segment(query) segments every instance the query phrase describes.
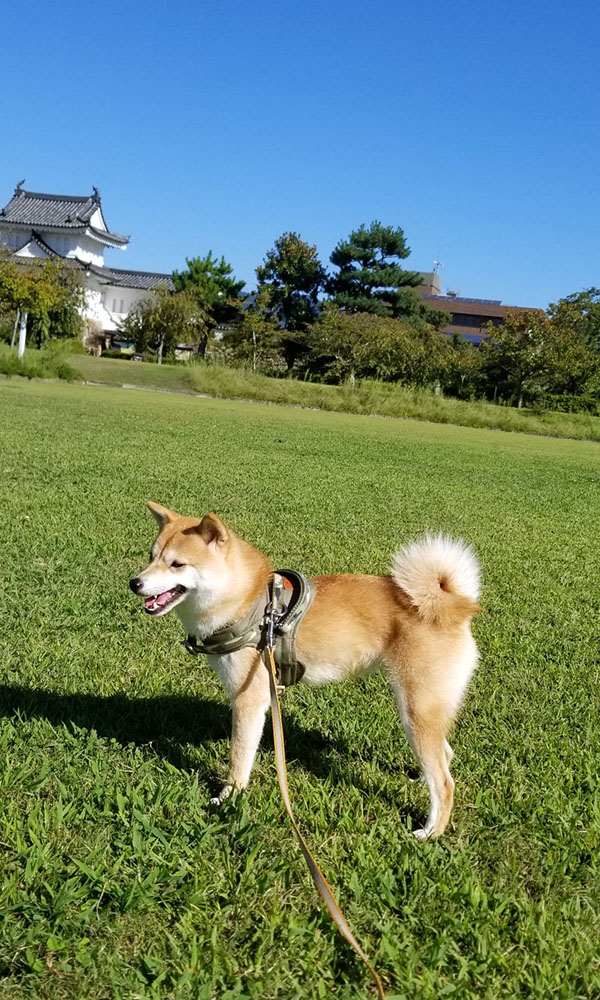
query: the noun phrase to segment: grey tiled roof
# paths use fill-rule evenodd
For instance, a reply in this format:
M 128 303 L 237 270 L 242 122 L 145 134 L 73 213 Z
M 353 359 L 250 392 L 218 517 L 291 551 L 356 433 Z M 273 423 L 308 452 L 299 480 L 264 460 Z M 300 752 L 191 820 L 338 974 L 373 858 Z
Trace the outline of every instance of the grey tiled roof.
M 4 208 L 0 209 L 0 223 L 12 223 L 37 227 L 52 227 L 72 229 L 90 228 L 101 237 L 107 238 L 112 242 L 123 244 L 129 243 L 129 237 L 110 232 L 90 226 L 90 220 L 95 211 L 101 207 L 100 196 L 95 187 L 91 196 L 65 196 L 26 191 L 18 184 L 13 196 Z
M 49 258 L 61 261 L 65 264 L 82 271 L 89 271 L 101 279 L 103 283 L 113 286 L 152 291 L 164 286 L 169 291 L 174 291 L 172 276 L 166 273 L 150 272 L 116 269 L 104 266 L 99 266 L 82 260 L 76 257 L 72 258 L 66 258 L 57 253 L 41 238 L 39 234 L 32 231 L 19 249 L 21 249 L 29 243 L 34 242 L 44 251 Z M 30 263 L 30 259 L 16 256 L 19 251 L 15 251 L 16 262 L 25 264 Z
M 143 290 L 154 290 L 160 287 L 165 287 L 170 291 L 175 291 L 171 274 L 127 270 L 89 265 L 91 271 L 105 282 L 112 285 Z

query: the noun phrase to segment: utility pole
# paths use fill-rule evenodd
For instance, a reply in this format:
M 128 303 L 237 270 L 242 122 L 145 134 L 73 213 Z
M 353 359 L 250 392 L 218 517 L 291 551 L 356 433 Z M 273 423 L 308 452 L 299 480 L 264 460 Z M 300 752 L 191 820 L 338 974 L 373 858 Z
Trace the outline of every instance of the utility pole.
M 12 337 L 10 346 L 12 351 L 15 345 L 16 333 L 19 324 L 20 314 L 20 308 L 18 308 L 16 314 L 13 326 Z
M 18 358 L 20 359 L 23 357 L 25 349 L 26 341 L 27 321 L 28 315 L 27 311 L 22 310 L 20 317 L 19 337 L 18 350 Z

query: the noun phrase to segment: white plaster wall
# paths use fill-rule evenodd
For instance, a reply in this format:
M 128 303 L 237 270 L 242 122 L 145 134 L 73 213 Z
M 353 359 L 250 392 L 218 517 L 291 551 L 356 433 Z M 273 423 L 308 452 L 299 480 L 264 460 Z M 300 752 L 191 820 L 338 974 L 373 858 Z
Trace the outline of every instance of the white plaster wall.
M 120 286 L 105 285 L 103 293 L 103 302 L 106 309 L 117 319 L 124 319 L 136 304 L 149 298 L 152 293 L 148 291 L 119 287 Z
M 0 245 L 8 245 L 11 249 L 16 250 L 23 242 L 23 237 L 20 233 L 16 233 L 12 231 L 4 230 L 0 229 Z
M 106 231 L 106 226 L 100 208 L 97 208 L 93 213 L 89 221 L 89 225 L 97 229 Z
M 65 233 L 39 232 L 47 244 L 54 250 L 62 256 L 67 257 L 76 257 L 80 241 L 77 233 Z
M 32 241 L 28 244 L 16 252 L 15 256 L 22 258 L 48 259 L 48 255 L 40 248 L 38 244 Z
M 87 237 L 79 233 L 75 233 L 65 238 L 69 240 L 68 249 L 60 251 L 64 256 L 71 257 L 76 257 L 87 263 L 92 263 L 98 266 L 104 266 L 104 248 L 98 242 Z M 50 237 L 49 233 L 47 238 L 44 234 L 44 239 L 55 249 Z
M 39 234 L 49 247 L 61 256 L 70 258 L 77 257 L 86 262 L 91 262 L 99 266 L 104 266 L 104 248 L 101 244 L 79 232 L 72 232 L 58 233 L 46 230 L 42 227 L 38 227 Z M 7 243 L 14 251 L 31 235 L 31 228 L 27 227 L 21 232 L 0 229 L 0 244 Z M 24 256 L 39 256 L 33 252 L 24 254 Z
M 98 322 L 104 331 L 113 331 L 117 329 L 117 325 L 113 317 L 106 309 L 104 305 L 103 296 L 104 289 L 100 282 L 93 276 L 84 276 L 85 292 L 85 303 L 82 314 L 86 318 L 92 319 Z
M 87 275 L 83 271 L 82 276 L 85 287 L 85 306 L 83 312 L 84 318 L 92 318 L 101 324 L 103 330 L 113 332 L 117 331 L 121 322 L 138 302 L 146 299 L 153 293 L 141 290 L 124 288 L 118 286 L 106 285 L 95 275 Z

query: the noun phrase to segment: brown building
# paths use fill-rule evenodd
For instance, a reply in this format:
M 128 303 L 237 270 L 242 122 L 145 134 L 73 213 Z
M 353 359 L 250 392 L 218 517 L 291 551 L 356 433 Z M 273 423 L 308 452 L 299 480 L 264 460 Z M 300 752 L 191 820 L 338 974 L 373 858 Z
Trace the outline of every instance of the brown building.
M 440 275 L 435 272 L 425 272 L 421 274 L 422 284 L 415 289 L 425 300 L 429 308 L 446 312 L 451 315 L 451 322 L 443 329 L 448 336 L 457 333 L 478 346 L 488 333 L 487 327 L 490 322 L 495 326 L 502 325 L 508 313 L 519 313 L 531 307 L 502 305 L 500 300 L 483 299 L 460 296 L 450 292 L 442 296 Z

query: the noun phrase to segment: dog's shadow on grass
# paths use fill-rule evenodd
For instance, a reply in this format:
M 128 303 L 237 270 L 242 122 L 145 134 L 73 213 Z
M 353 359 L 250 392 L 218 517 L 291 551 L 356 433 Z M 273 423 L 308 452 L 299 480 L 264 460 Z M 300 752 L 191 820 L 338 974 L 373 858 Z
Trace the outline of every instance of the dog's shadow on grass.
M 22 686 L 0 685 L 0 718 L 18 716 L 24 719 L 45 719 L 53 725 L 72 725 L 85 730 L 93 730 L 100 736 L 114 739 L 124 747 L 133 744 L 151 755 L 159 756 L 178 768 L 194 771 L 213 795 L 221 787 L 227 754 L 223 755 L 223 774 L 219 777 L 213 760 L 203 761 L 201 755 L 193 753 L 193 748 L 212 743 L 229 741 L 231 731 L 231 710 L 218 700 L 182 695 L 165 695 L 143 698 L 131 698 L 123 694 L 100 696 L 80 693 L 66 694 Z M 351 784 L 369 792 L 354 766 L 352 746 L 341 737 L 304 726 L 283 713 L 288 761 L 321 779 L 325 779 L 334 784 Z M 273 754 L 272 729 L 268 718 L 261 744 Z M 397 808 L 395 793 L 379 787 L 376 794 Z
M 229 708 L 216 700 L 182 695 L 167 695 L 145 698 L 130 698 L 123 694 L 100 696 L 88 694 L 65 694 L 21 686 L 0 685 L 0 717 L 20 716 L 25 719 L 45 719 L 53 725 L 74 725 L 80 728 L 95 731 L 101 736 L 114 739 L 124 746 L 133 744 L 165 759 L 178 768 L 195 770 L 202 781 L 215 788 L 219 783 L 212 766 L 202 764 L 189 748 L 229 739 L 231 731 L 231 713 Z M 346 758 L 349 749 L 343 741 L 306 727 L 288 718 L 285 722 L 286 738 L 293 757 L 302 767 L 319 777 L 332 776 L 332 759 L 336 759 L 335 773 L 340 773 L 340 758 Z M 266 747 L 272 749 L 272 734 L 268 721 L 262 741 Z M 352 781 L 349 768 L 347 780 Z

